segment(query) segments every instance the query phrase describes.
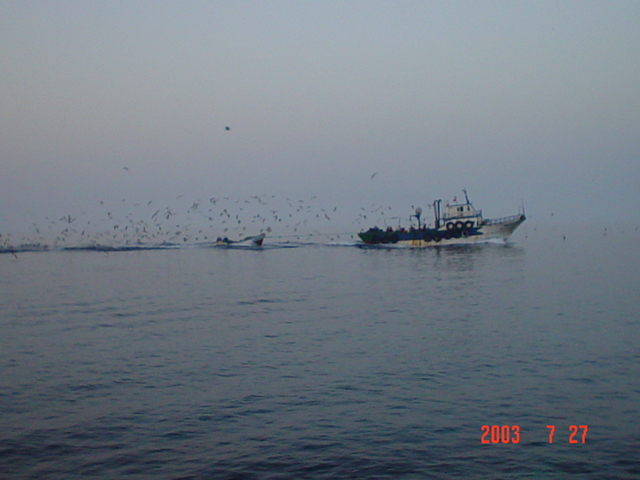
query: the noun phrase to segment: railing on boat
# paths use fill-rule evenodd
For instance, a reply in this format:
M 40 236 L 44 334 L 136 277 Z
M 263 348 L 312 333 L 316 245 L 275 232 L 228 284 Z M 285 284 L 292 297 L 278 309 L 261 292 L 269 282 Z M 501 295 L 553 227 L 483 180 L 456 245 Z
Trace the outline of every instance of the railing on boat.
M 483 225 L 491 225 L 507 223 L 511 223 L 519 221 L 522 217 L 522 214 L 517 214 L 519 215 L 515 215 L 504 217 L 492 219 L 486 219 L 483 221 Z

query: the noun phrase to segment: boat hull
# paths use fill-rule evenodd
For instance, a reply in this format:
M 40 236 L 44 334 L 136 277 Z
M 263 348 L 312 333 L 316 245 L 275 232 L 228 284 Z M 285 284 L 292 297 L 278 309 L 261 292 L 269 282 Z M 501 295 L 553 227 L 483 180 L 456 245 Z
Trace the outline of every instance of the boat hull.
M 454 229 L 441 228 L 437 229 L 418 229 L 406 231 L 402 230 L 385 231 L 376 228 L 357 234 L 366 245 L 394 245 L 421 248 L 434 246 L 461 245 L 484 243 L 495 241 L 506 241 L 509 237 L 526 218 L 523 213 L 500 222 L 487 222 L 475 227 Z

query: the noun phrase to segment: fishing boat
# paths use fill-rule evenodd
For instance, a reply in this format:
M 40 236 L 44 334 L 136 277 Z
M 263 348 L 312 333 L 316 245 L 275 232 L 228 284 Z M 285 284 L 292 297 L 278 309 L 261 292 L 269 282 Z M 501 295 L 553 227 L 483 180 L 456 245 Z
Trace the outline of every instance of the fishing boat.
M 264 239 L 267 235 L 264 233 L 257 234 L 259 235 L 245 237 L 245 238 L 238 241 L 234 241 L 230 240 L 226 237 L 217 239 L 214 245 L 217 246 L 226 246 L 249 247 L 258 247 L 262 246 Z
M 482 243 L 490 241 L 505 241 L 526 218 L 523 206 L 518 214 L 500 218 L 490 219 L 483 218 L 482 210 L 476 210 L 468 198 L 466 190 L 463 190 L 465 197 L 465 202 L 458 204 L 456 200 L 451 204 L 447 203 L 442 211 L 442 200 L 436 200 L 433 204 L 435 223 L 433 227 L 421 222 L 422 208 L 416 208 L 415 214 L 410 216 L 417 219 L 417 226 L 411 226 L 407 229 L 402 227 L 381 229 L 377 227 L 373 227 L 368 230 L 357 234 L 366 245 L 394 245 L 416 247 L 424 247 L 440 245 L 453 245 Z

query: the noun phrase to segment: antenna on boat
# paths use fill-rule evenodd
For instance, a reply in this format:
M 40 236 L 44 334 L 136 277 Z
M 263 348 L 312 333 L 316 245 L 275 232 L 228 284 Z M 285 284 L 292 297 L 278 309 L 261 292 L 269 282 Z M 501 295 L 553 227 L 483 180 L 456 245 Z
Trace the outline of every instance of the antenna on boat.
M 465 196 L 466 202 L 468 204 L 470 203 L 467 193 L 467 191 L 468 190 L 464 189 L 462 190 Z

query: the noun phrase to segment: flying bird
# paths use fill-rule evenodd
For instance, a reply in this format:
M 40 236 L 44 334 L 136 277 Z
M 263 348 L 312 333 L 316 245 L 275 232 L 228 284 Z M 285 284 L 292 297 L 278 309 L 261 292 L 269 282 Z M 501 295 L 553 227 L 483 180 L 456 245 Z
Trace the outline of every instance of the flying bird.
M 371 179 L 372 179 L 376 176 L 378 172 L 376 172 L 372 174 L 370 178 Z

